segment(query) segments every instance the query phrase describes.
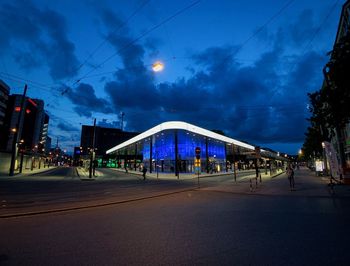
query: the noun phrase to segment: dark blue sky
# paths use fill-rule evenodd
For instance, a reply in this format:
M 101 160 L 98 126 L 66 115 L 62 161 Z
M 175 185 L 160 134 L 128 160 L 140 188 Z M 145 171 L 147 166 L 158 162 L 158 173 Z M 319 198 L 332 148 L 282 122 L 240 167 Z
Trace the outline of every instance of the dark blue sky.
M 21 93 L 26 79 L 29 86 L 28 93 L 30 97 L 44 99 L 50 118 L 49 134 L 55 139 L 59 137 L 62 147 L 70 149 L 79 144 L 81 124 L 91 124 L 95 117 L 100 125 L 119 127 L 119 112 L 125 112 L 125 130 L 142 131 L 167 120 L 181 120 L 209 129 L 221 129 L 229 136 L 283 152 L 296 153 L 302 144 L 308 116 L 306 94 L 319 89 L 322 83 L 322 68 L 327 61 L 327 52 L 331 50 L 335 37 L 341 7 L 344 1 L 326 0 L 272 0 L 260 1 L 202 0 L 178 15 L 174 14 L 197 1 L 136 0 L 114 1 L 110 0 L 62 1 L 13 1 L 2 0 L 0 4 L 0 77 L 12 87 L 12 93 Z M 163 72 L 153 73 L 150 65 L 157 60 L 162 60 L 166 66 Z

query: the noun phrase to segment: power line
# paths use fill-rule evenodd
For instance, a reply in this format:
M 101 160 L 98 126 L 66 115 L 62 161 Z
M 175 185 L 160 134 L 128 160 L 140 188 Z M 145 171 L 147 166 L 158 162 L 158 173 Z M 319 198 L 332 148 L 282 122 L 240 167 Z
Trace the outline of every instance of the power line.
M 326 16 L 325 16 L 323 20 L 319 26 L 315 31 L 314 33 L 305 47 L 304 51 L 305 50 L 307 50 L 311 45 L 315 38 L 318 34 L 326 21 L 327 21 L 330 16 L 334 11 L 336 7 L 340 1 L 341 0 L 337 0 L 334 4 L 330 9 Z
M 290 0 L 284 5 L 283 5 L 281 9 L 276 13 L 272 16 L 261 26 L 251 35 L 236 49 L 234 54 L 237 55 L 243 47 L 257 35 L 269 24 L 284 12 L 284 10 L 288 8 L 295 0 Z M 114 71 L 106 72 L 100 74 L 92 75 L 94 76 L 89 75 L 90 73 L 94 71 L 112 58 L 116 55 L 126 47 L 122 47 L 121 49 L 116 52 L 116 53 L 109 57 L 104 61 L 78 80 L 76 83 L 80 82 L 83 79 L 91 77 L 94 77 L 98 75 L 102 75 L 107 74 L 114 73 Z M 178 59 L 192 59 L 192 57 L 177 57 L 173 54 L 170 60 L 169 58 L 168 61 Z M 169 19 L 169 18 L 164 21 L 160 23 L 162 25 L 156 25 L 157 28 L 166 23 Z M 231 56 L 231 54 L 223 59 L 223 63 L 225 63 Z M 235 61 L 248 61 L 256 62 L 253 60 L 249 60 L 239 59 Z M 136 41 L 132 41 L 127 46 L 132 44 Z M 196 2 L 191 5 L 195 5 L 199 2 L 199 1 Z M 145 36 L 143 36 L 142 36 L 136 40 L 138 40 Z M 167 62 L 167 59 L 162 61 Z M 291 61 L 289 64 L 293 64 Z M 140 68 L 142 67 L 141 65 Z
M 147 1 L 143 1 L 141 4 L 122 24 L 115 27 L 111 34 L 113 34 L 117 32 L 128 24 L 129 21 L 145 6 L 151 1 L 149 0 L 145 0 Z M 91 52 L 79 66 L 75 71 L 79 71 L 88 61 L 89 59 L 93 57 L 100 48 L 108 41 L 108 37 L 105 37 L 103 41 Z
M 324 24 L 328 19 L 333 12 L 340 1 L 341 0 L 337 0 L 329 10 L 329 11 L 324 18 L 318 28 L 316 28 L 316 29 L 307 43 L 304 48 L 302 52 L 300 57 L 304 57 L 307 51 L 311 45 L 315 38 L 319 33 Z M 296 66 L 298 62 L 299 61 L 295 61 L 293 65 L 291 67 L 289 71 L 289 73 L 293 71 Z
M 143 65 L 131 67 L 117 68 L 115 70 L 103 72 L 91 75 L 88 75 L 83 78 L 80 79 L 80 81 L 84 79 L 96 77 L 106 75 L 115 73 L 116 71 L 120 69 L 127 70 L 142 69 L 145 67 L 150 67 L 154 64 L 152 63 L 148 63 Z M 162 62 L 166 63 L 175 60 L 190 60 L 194 58 L 190 57 L 177 57 L 176 56 L 166 59 L 162 59 Z M 253 63 L 257 61 L 258 60 L 248 59 L 235 59 L 236 62 L 251 62 Z M 291 65 L 295 63 L 293 62 L 283 62 L 283 64 L 287 64 Z M 265 60 L 265 62 L 274 62 L 273 60 L 269 61 L 270 60 Z
M 134 39 L 122 47 L 116 52 L 112 54 L 112 55 L 108 57 L 99 64 L 98 65 L 93 67 L 93 69 L 89 71 L 84 75 L 74 82 L 72 85 L 79 83 L 81 79 L 83 79 L 90 74 L 95 71 L 102 66 L 107 62 L 117 55 L 122 51 L 138 41 L 147 35 L 160 27 L 176 17 L 199 3 L 202 0 L 198 0 L 194 2 L 178 11 L 164 20 L 147 30 L 138 37 Z
M 295 0 L 290 0 L 276 13 L 271 17 L 261 26 L 250 36 L 239 46 L 235 52 L 235 55 L 251 40 L 256 36 L 269 24 L 284 12 Z
M 233 55 L 236 56 L 243 48 L 249 42 L 256 36 L 269 24 L 273 21 L 285 11 L 295 0 L 288 0 L 282 7 L 261 26 L 242 43 L 235 51 Z M 228 59 L 230 59 L 231 55 L 231 54 L 227 56 L 222 60 L 222 64 L 225 64 Z
M 145 0 L 147 1 L 143 1 L 139 7 L 131 14 L 127 18 L 124 22 L 117 26 L 116 26 L 112 32 L 113 33 L 115 33 L 127 25 L 130 20 L 145 6 L 151 1 L 149 0 Z M 88 61 L 89 59 L 93 57 L 100 48 L 107 42 L 108 38 L 109 37 L 105 37 L 103 41 L 84 59 L 83 63 L 80 64 L 75 70 L 75 71 L 79 71 Z M 68 87 L 61 92 L 61 95 L 65 94 L 68 90 Z M 72 78 L 70 79 L 69 79 L 67 83 L 69 83 L 74 79 Z M 50 106 L 51 102 L 47 104 L 48 106 L 49 104 Z M 75 84 L 74 82 L 73 85 Z
M 25 79 L 21 77 L 11 74 L 3 72 L 0 71 L 0 74 L 4 76 L 7 76 L 15 78 L 19 80 L 25 81 L 29 83 L 33 83 L 31 84 L 36 85 L 38 86 L 47 88 L 47 85 L 34 81 L 27 79 Z
M 48 87 L 45 86 L 45 85 L 38 83 L 37 82 L 22 78 L 8 73 L 0 72 L 0 76 L 1 76 L 5 79 L 11 80 L 16 82 L 20 84 L 27 83 L 33 87 L 42 90 L 52 93 L 52 88 Z

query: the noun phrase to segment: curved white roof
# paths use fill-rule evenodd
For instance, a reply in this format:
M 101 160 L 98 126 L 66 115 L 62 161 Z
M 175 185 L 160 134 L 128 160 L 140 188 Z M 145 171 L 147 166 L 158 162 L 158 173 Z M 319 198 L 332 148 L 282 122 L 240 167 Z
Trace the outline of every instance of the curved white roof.
M 106 151 L 106 155 L 134 143 L 151 136 L 165 130 L 176 129 L 186 130 L 190 132 L 218 140 L 231 144 L 237 145 L 254 151 L 255 147 L 253 146 L 236 140 L 216 133 L 196 126 L 191 124 L 180 121 L 168 121 L 170 122 L 165 122 L 154 127 L 116 146 Z

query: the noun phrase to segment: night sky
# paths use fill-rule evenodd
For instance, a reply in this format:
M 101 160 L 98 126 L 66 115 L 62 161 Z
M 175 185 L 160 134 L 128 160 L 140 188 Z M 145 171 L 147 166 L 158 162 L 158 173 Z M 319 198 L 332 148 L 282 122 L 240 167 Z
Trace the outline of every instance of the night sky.
M 180 120 L 208 129 L 221 129 L 228 136 L 282 152 L 296 154 L 304 141 L 304 133 L 308 125 L 307 93 L 320 89 L 322 82 L 322 68 L 328 59 L 327 54 L 332 48 L 335 38 L 341 7 L 344 1 L 328 0 L 264 0 L 237 1 L 227 0 L 176 0 L 117 0 L 56 1 L 42 0 L 32 1 L 0 0 L 0 78 L 10 85 L 12 93 L 22 93 L 24 84 L 28 83 L 28 96 L 43 99 L 50 117 L 49 134 L 55 143 L 58 137 L 61 147 L 70 150 L 79 145 L 81 125 L 92 124 L 95 117 L 100 126 L 120 127 L 119 114 L 124 111 L 125 131 L 143 131 L 168 120 Z M 165 67 L 162 72 L 153 72 L 151 66 L 157 60 L 163 61 Z

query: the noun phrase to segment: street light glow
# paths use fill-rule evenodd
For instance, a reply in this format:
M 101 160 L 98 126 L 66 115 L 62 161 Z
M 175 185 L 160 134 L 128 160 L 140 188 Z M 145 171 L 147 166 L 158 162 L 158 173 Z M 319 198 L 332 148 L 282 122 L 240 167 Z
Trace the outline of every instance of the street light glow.
M 153 71 L 155 72 L 159 72 L 163 70 L 164 68 L 164 64 L 162 62 L 158 61 L 156 61 L 152 66 Z

